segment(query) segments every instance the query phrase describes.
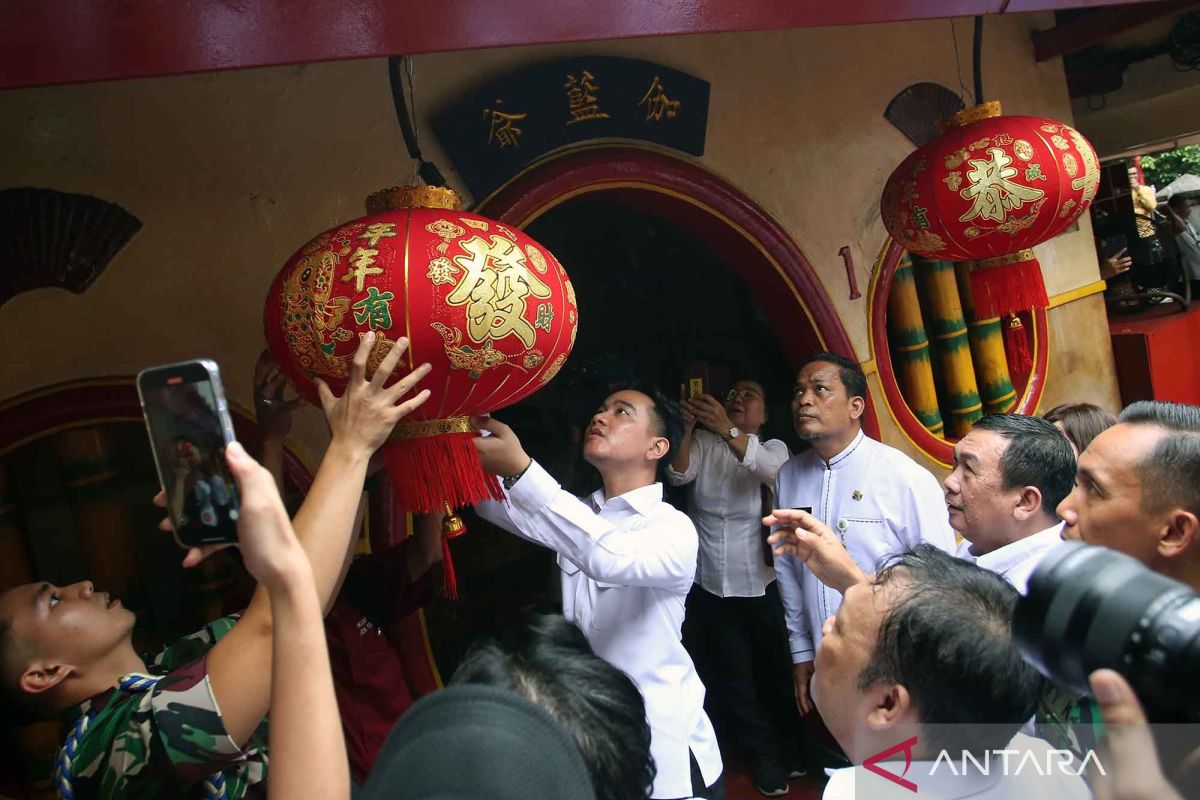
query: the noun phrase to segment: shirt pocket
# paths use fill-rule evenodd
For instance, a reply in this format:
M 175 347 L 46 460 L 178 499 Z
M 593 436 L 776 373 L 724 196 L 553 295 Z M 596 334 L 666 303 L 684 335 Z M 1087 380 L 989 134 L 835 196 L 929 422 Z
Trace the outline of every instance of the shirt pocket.
M 596 629 L 608 629 L 630 624 L 640 612 L 644 590 L 639 588 L 596 581 L 594 585 L 592 616 L 592 627 Z
M 888 527 L 884 519 L 868 517 L 841 517 L 834 522 L 834 531 L 844 544 L 853 539 L 862 540 L 875 540 L 888 532 Z

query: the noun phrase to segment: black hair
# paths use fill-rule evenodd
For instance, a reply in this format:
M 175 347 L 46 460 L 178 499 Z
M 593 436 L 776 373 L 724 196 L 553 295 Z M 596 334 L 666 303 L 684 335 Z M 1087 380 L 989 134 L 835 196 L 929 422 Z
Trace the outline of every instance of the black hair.
M 621 388 L 622 390 L 637 391 L 647 396 L 651 401 L 651 407 L 654 418 L 654 433 L 667 439 L 669 447 L 668 451 L 658 462 L 657 472 L 660 479 L 681 442 L 683 433 L 683 418 L 679 403 L 671 399 L 656 386 L 645 381 L 635 381 Z
M 1142 481 L 1142 508 L 1156 511 L 1176 504 L 1200 516 L 1200 406 L 1160 401 L 1138 401 L 1125 408 L 1118 417 L 1119 423 L 1151 425 L 1171 432 L 1162 438 L 1143 461 L 1139 470 Z
M 595 654 L 581 630 L 558 614 L 526 612 L 524 623 L 496 639 L 484 640 L 473 645 L 450 680 L 450 686 L 477 684 L 513 690 L 543 708 L 563 726 L 575 741 L 588 768 L 598 800 L 646 800 L 657 772 L 650 751 L 651 735 L 642 695 L 630 677 Z
M 42 715 L 29 696 L 25 695 L 19 685 L 21 667 L 19 663 L 21 648 L 12 630 L 12 623 L 10 619 L 0 619 L 0 719 L 8 720 L 11 725 L 20 725 L 39 720 Z
M 1076 475 L 1076 459 L 1069 440 L 1049 421 L 1038 417 L 1015 414 L 992 414 L 983 417 L 974 423 L 974 429 L 992 431 L 1009 441 L 1000 459 L 1000 471 L 1006 490 L 1027 486 L 1035 486 L 1042 495 L 1042 509 L 1057 520 L 1056 508 L 1072 490 Z
M 900 684 L 908 691 L 919 713 L 925 746 L 935 752 L 943 749 L 979 751 L 1003 747 L 1035 711 L 1045 683 L 1037 670 L 1022 658 L 1012 638 L 1012 619 L 1019 594 L 1003 577 L 946 553 L 926 543 L 886 561 L 874 577 L 875 587 L 897 586 L 903 597 L 884 614 L 872 655 L 857 679 L 862 691 L 879 682 Z
M 1188 203 L 1187 197 L 1180 193 L 1172 194 L 1168 199 L 1168 204 L 1171 208 L 1178 209 L 1187 207 Z
M 839 377 L 845 388 L 848 397 L 862 397 L 865 401 L 868 396 L 867 381 L 861 366 L 855 361 L 843 356 L 827 352 L 815 352 L 802 358 L 796 368 L 797 372 L 810 363 L 819 362 L 832 364 L 838 367 Z
M 1077 452 L 1082 453 L 1096 436 L 1117 422 L 1117 417 L 1105 409 L 1090 403 L 1060 404 L 1041 416 L 1051 423 L 1061 423 L 1065 435 L 1074 445 Z

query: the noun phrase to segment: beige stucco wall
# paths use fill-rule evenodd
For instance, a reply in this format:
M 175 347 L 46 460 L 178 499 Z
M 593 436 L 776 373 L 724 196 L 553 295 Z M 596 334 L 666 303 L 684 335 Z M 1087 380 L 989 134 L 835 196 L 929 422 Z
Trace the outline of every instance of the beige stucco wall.
M 0 307 L 0 339 L 5 343 L 0 398 L 75 377 L 132 373 L 149 364 L 207 354 L 220 360 L 234 401 L 249 402 L 251 367 L 261 346 L 262 298 L 276 270 L 293 250 L 316 232 L 360 213 L 363 195 L 409 178 L 410 170 L 396 126 L 383 61 L 372 60 L 0 93 L 0 187 L 33 185 L 96 195 L 120 203 L 143 219 L 145 227 L 85 296 L 39 289 Z M 421 56 L 415 63 L 418 108 L 433 109 L 460 92 L 520 64 L 568 53 L 624 54 L 655 60 L 706 78 L 712 85 L 707 150 L 700 163 L 739 187 L 788 227 L 825 283 L 861 360 L 869 359 L 866 296 L 851 302 L 838 249 L 849 243 L 863 288 L 885 238 L 876 207 L 883 181 L 912 145 L 881 116 L 886 104 L 904 86 L 923 79 L 958 87 L 950 21 L 668 38 Z M 1008 111 L 1071 119 L 1060 61 L 1034 64 L 1028 32 L 1049 22 L 1044 16 L 989 18 L 984 53 L 986 88 Z M 1053 364 L 1074 364 L 1076 372 L 1052 375 L 1048 394 L 1115 404 L 1115 385 L 1099 302 L 1054 311 Z M 1039 249 L 1049 291 L 1058 294 L 1098 279 L 1087 223 Z M 311 448 L 320 442 L 319 419 L 309 411 L 297 436 Z M 428 156 L 449 167 L 430 128 L 421 133 Z M 969 62 L 969 23 L 958 21 L 959 50 Z M 899 441 L 885 412 L 880 414 L 887 440 Z

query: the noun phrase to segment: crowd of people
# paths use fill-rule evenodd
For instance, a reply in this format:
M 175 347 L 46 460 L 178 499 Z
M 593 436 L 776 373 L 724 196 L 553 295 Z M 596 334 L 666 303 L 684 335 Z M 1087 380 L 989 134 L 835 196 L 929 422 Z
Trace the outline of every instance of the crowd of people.
M 562 589 L 562 614 L 530 613 L 520 627 L 474 644 L 444 689 L 415 700 L 394 653 L 355 641 L 338 645 L 337 629 L 374 642 L 431 596 L 440 519 L 418 519 L 416 536 L 391 551 L 351 560 L 372 455 L 398 421 L 424 403 L 425 364 L 392 383 L 404 340 L 368 375 L 369 333 L 359 348 L 343 395 L 318 385 L 332 440 L 299 511 L 290 520 L 280 496 L 282 422 L 269 424 L 260 464 L 235 442 L 224 451 L 241 502 L 237 547 L 259 587 L 246 609 L 154 654 L 138 654 L 130 643 L 135 616 L 91 583 L 23 585 L 0 595 L 0 679 L 6 719 L 65 716 L 71 724 L 54 772 L 63 798 L 466 798 L 724 798 L 725 761 L 707 709 L 721 703 L 762 795 L 785 795 L 791 780 L 815 768 L 795 744 L 801 716 L 817 713 L 851 765 L 829 771 L 825 798 L 875 797 L 865 783 L 948 798 L 1177 798 L 1175 764 L 1160 763 L 1147 734 L 1125 724 L 1146 719 L 1128 680 L 1110 669 L 1093 673 L 1090 696 L 1066 695 L 1021 655 L 1013 636 L 1013 613 L 1041 559 L 1071 539 L 1126 553 L 1153 570 L 1200 591 L 1200 407 L 1139 401 L 1115 417 L 1093 405 L 1058 406 L 1043 417 L 1001 414 L 984 417 L 955 445 L 953 469 L 942 482 L 903 453 L 864 433 L 867 381 L 858 363 L 825 352 L 801 360 L 792 391 L 790 421 L 806 448 L 793 456 L 781 440 L 760 438 L 768 415 L 764 384 L 748 377 L 735 381 L 723 401 L 708 395 L 677 403 L 649 385 L 621 387 L 602 399 L 583 434 L 583 455 L 603 484 L 592 496 L 576 498 L 527 453 L 513 430 L 494 418 L 475 418 L 481 466 L 500 478 L 505 499 L 478 505 L 481 517 L 556 554 Z M 938 770 L 942 752 L 1062 754 L 1051 734 L 1084 720 L 1104 729 L 1102 773 L 1000 774 L 992 770 Z M 685 616 L 701 628 L 712 655 L 702 675 L 683 639 Z M 260 369 L 260 414 L 285 406 L 279 373 Z M 665 502 L 663 483 L 691 486 L 686 513 Z M 184 559 L 195 566 L 214 548 L 195 548 Z

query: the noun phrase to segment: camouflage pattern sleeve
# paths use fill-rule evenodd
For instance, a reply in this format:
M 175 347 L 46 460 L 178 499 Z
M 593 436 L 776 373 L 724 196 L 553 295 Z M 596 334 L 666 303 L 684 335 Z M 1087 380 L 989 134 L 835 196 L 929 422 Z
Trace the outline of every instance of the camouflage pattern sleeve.
M 86 735 L 79 744 L 74 764 L 76 800 L 139 800 L 164 797 L 188 799 L 205 797 L 200 782 L 219 770 L 224 776 L 228 800 L 265 797 L 267 766 L 267 730 L 265 721 L 242 748 L 228 736 L 206 672 L 206 651 L 237 622 L 227 617 L 169 648 L 155 662 L 168 664 L 199 647 L 200 658 L 170 671 L 149 691 L 134 693 L 115 689 L 94 699 L 81 710 L 95 712 Z
M 156 654 L 145 657 L 146 664 L 156 673 L 166 673 L 197 660 L 207 653 L 209 649 L 235 626 L 241 615 L 233 614 L 216 620 L 206 625 L 201 629 L 176 641 Z

